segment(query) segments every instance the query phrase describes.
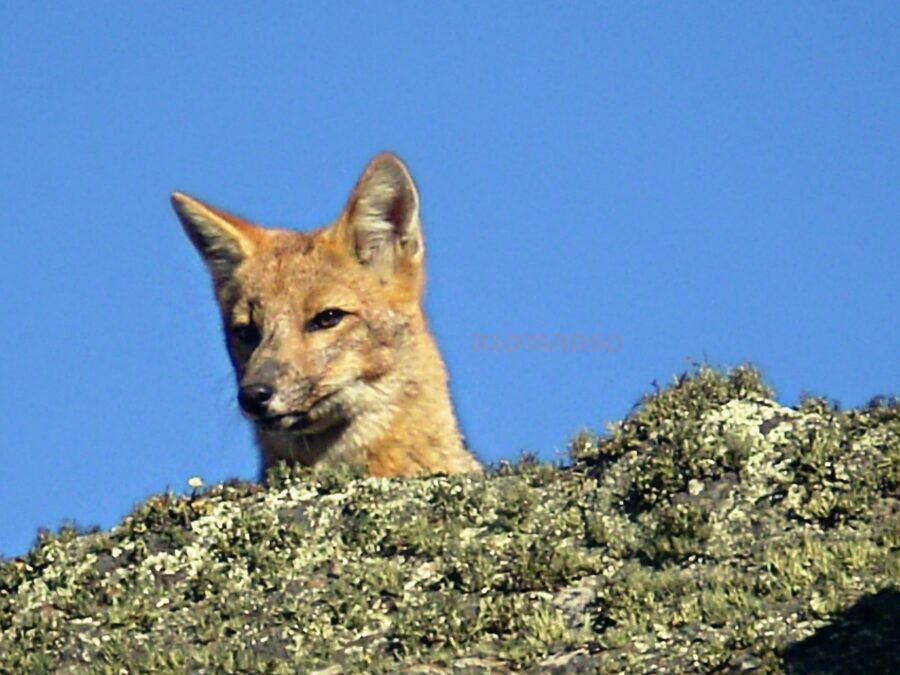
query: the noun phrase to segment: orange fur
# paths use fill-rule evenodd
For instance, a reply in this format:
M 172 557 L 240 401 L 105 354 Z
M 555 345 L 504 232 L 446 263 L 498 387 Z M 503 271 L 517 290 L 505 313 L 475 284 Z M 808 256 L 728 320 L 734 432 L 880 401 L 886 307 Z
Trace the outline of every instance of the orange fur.
M 186 232 L 205 261 L 212 276 L 245 413 L 254 423 L 262 460 L 262 475 L 278 461 L 312 466 L 348 463 L 361 465 L 373 476 L 408 476 L 427 473 L 480 472 L 480 464 L 463 445 L 448 392 L 446 369 L 423 313 L 424 251 L 416 188 L 404 164 L 396 157 L 386 152 L 372 159 L 353 191 L 343 212 L 331 226 L 305 233 L 261 227 L 178 192 L 171 197 Z

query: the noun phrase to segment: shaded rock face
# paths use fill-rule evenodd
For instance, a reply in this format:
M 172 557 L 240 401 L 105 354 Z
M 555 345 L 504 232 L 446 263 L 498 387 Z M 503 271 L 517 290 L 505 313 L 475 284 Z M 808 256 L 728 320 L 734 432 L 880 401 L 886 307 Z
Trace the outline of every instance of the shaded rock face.
M 571 463 L 563 468 L 524 460 L 483 476 L 369 480 L 345 470 L 273 476 L 268 490 L 249 484 L 225 484 L 189 498 L 168 494 L 150 498 L 110 532 L 80 532 L 74 528 L 42 536 L 26 557 L 0 562 L 0 672 L 155 672 L 505 672 L 900 672 L 896 613 L 900 579 L 900 405 L 881 399 L 866 409 L 842 412 L 815 398 L 794 409 L 778 405 L 753 369 L 740 368 L 725 374 L 704 368 L 645 398 L 632 414 L 599 437 L 581 432 L 571 443 Z

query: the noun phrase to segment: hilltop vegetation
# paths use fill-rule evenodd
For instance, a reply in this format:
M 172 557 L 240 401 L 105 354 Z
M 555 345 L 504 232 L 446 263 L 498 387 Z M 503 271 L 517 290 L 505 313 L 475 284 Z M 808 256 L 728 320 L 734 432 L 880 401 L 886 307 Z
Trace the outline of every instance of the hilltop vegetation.
M 217 486 L 192 496 L 160 495 L 147 500 L 112 531 L 44 533 L 27 556 L 0 563 L 0 672 L 209 672 L 499 672 L 505 671 L 886 673 L 900 671 L 896 628 L 900 623 L 900 404 L 882 399 L 861 410 L 839 411 L 821 399 L 809 399 L 796 409 L 780 406 L 752 368 L 723 373 L 704 368 L 645 398 L 632 414 L 599 437 L 582 432 L 571 442 L 571 462 L 563 467 L 524 461 L 480 476 L 415 479 L 365 479 L 348 470 L 274 475 L 269 488 L 237 483 Z

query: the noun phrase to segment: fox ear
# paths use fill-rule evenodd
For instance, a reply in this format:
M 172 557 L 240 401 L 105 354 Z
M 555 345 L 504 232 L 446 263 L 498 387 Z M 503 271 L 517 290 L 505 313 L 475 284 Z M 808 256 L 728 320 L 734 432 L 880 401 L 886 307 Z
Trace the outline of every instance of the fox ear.
M 228 280 L 237 266 L 254 252 L 261 237 L 262 229 L 240 218 L 208 205 L 183 193 L 176 192 L 171 195 L 172 203 L 186 233 L 204 260 L 213 277 L 217 287 Z
M 397 272 L 399 267 L 406 265 L 420 266 L 424 254 L 424 244 L 421 232 L 418 194 L 410 174 L 401 160 L 391 153 L 381 153 L 370 162 L 352 192 L 338 225 L 351 252 L 361 264 L 389 277 Z

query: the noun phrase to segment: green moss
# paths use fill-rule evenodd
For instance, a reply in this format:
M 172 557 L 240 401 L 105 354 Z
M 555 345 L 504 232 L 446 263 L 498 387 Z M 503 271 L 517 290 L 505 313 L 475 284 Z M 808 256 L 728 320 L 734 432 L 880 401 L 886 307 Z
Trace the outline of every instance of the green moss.
M 486 673 L 520 668 L 542 671 L 657 672 L 851 672 L 900 670 L 892 644 L 900 576 L 900 404 L 884 398 L 861 410 L 841 411 L 824 399 L 807 398 L 796 410 L 778 405 L 756 371 L 746 367 L 723 373 L 704 367 L 643 399 L 634 412 L 600 437 L 582 431 L 570 443 L 571 465 L 562 467 L 524 459 L 483 476 L 368 480 L 349 468 L 312 472 L 275 469 L 266 489 L 251 484 L 225 483 L 186 497 L 167 493 L 148 500 L 108 533 L 70 527 L 40 535 L 33 549 L 20 559 L 0 562 L 0 672 L 118 672 L 125 663 L 131 672 L 310 672 L 336 665 L 344 672 L 424 672 L 431 667 Z

